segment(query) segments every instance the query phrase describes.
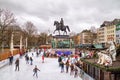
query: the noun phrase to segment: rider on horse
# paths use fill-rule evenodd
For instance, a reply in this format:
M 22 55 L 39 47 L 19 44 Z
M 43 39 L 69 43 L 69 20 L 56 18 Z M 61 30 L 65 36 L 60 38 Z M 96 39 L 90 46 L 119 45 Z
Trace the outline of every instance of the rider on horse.
M 63 30 L 64 22 L 62 17 L 60 22 L 61 30 Z
M 70 31 L 69 26 L 65 25 L 64 24 L 63 18 L 62 17 L 60 22 L 56 21 L 54 21 L 54 26 L 56 26 L 56 28 L 53 33 L 55 33 L 55 31 L 58 31 L 59 33 L 60 36 L 60 30 L 65 32 L 62 34 L 66 33 L 67 34 L 66 28 L 70 33 Z

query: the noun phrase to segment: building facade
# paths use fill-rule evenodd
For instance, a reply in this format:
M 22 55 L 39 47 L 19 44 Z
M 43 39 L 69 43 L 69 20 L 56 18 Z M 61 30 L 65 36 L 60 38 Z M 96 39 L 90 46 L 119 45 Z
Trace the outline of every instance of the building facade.
M 119 41 L 119 33 L 120 35 L 119 30 L 119 25 L 116 25 L 120 23 L 120 19 L 115 19 L 112 21 L 104 21 L 102 25 L 101 25 L 99 29 L 98 27 L 97 34 L 97 42 L 100 43 L 105 44 L 110 41 L 114 41 L 116 43 L 120 42 Z
M 107 38 L 107 42 L 112 41 L 116 42 L 116 33 L 115 35 L 116 26 L 112 23 L 106 26 L 107 30 L 107 35 L 106 33 Z
M 93 33 L 89 30 L 83 30 L 80 34 L 80 44 L 91 44 L 96 43 L 96 33 Z
M 106 27 L 100 27 L 99 29 L 98 27 L 97 34 L 97 42 L 101 44 L 103 44 L 107 42 L 106 31 Z
M 116 25 L 116 43 L 119 44 L 120 44 L 120 23 Z

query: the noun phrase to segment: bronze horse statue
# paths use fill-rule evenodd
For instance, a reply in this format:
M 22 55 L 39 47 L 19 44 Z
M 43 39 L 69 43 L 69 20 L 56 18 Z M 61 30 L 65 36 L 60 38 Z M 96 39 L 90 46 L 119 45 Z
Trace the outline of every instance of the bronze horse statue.
M 67 25 L 65 26 L 66 25 L 61 26 L 61 25 L 58 21 L 54 21 L 54 26 L 56 26 L 56 28 L 53 33 L 55 33 L 55 31 L 58 31 L 60 36 L 60 31 L 64 31 L 63 35 L 65 32 L 67 35 L 66 27 L 70 33 L 69 25 L 68 27 Z

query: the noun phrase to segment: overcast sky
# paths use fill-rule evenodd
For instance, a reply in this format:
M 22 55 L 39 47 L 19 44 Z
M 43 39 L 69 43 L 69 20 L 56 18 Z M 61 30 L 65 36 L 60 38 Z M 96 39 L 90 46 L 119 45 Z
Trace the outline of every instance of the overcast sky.
M 19 22 L 19 24 L 23 25 L 24 22 L 29 21 L 33 22 L 36 27 L 37 27 L 40 32 L 44 32 L 50 30 L 52 34 L 53 30 L 55 30 L 55 26 L 53 26 L 53 24 L 55 20 L 60 21 L 60 18 L 63 18 L 64 20 L 64 24 L 69 26 L 71 30 L 71 32 L 76 32 L 76 33 L 80 32 L 84 29 L 90 29 L 91 26 L 95 26 L 97 29 L 103 22 L 104 21 L 110 21 L 116 18 L 120 19 L 120 0 L 0 0 L 0 8 L 3 8 L 8 9 L 12 12 L 13 12 L 17 19 L 17 22 Z

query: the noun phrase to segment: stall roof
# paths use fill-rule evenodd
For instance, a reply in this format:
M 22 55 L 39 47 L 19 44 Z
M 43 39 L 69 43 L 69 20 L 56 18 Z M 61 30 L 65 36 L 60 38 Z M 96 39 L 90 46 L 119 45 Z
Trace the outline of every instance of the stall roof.
M 100 44 L 93 44 L 94 48 L 99 49 L 103 49 L 103 46 Z
M 40 45 L 40 48 L 51 48 L 51 45 Z
M 78 48 L 85 48 L 98 49 L 104 49 L 104 48 L 102 44 L 82 44 L 75 46 Z

